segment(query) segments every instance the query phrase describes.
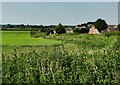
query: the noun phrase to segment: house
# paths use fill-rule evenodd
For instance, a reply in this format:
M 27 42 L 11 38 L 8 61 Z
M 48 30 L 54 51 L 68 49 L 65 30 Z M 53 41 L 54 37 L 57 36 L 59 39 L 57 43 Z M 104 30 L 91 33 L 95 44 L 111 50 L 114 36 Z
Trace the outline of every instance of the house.
M 93 24 L 88 24 L 89 25 L 87 25 L 89 29 Z
M 71 28 L 66 28 L 66 33 L 73 33 L 73 29 Z
M 79 24 L 75 26 L 75 29 L 83 29 L 87 27 L 83 24 L 84 25 L 79 25 Z
M 96 29 L 94 25 L 92 25 L 89 30 L 89 34 L 100 34 L 100 32 Z
M 117 25 L 108 25 L 107 31 L 114 31 L 118 30 L 118 29 Z
M 90 28 L 94 23 L 95 22 L 87 22 L 87 26 Z
M 76 25 L 74 29 L 82 29 L 83 25 L 82 27 L 79 23 L 78 25 Z
M 81 29 L 86 29 L 86 26 L 81 26 L 80 30 Z

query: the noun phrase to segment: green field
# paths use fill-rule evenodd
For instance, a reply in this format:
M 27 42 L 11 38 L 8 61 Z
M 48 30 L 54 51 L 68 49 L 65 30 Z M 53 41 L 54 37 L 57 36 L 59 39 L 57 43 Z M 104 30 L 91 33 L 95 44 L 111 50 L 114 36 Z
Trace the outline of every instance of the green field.
M 60 41 L 48 39 L 38 38 L 33 38 L 30 36 L 30 32 L 26 31 L 3 31 L 2 34 L 2 38 L 1 36 L 2 40 L 2 45 L 50 45 L 59 44 L 62 42 Z
M 19 33 L 19 38 L 16 31 L 14 35 L 10 35 L 13 39 L 15 38 L 16 40 L 21 39 L 21 41 L 23 37 L 23 42 L 21 42 L 22 44 L 15 44 L 16 42 L 15 43 L 14 41 L 14 45 L 3 45 L 2 48 L 2 77 L 3 75 L 2 82 L 5 83 L 26 83 L 30 84 L 35 83 L 33 84 L 46 83 L 44 84 L 51 83 L 64 83 L 75 84 L 92 85 L 109 84 L 107 85 L 115 84 L 119 85 L 120 83 L 120 51 L 119 36 L 117 35 L 113 35 L 107 36 L 103 34 L 99 35 L 79 34 L 60 34 L 62 35 L 56 34 L 43 37 L 48 42 L 50 39 L 53 44 L 52 40 L 53 41 L 58 41 L 56 42 L 62 41 L 62 44 L 56 45 L 47 45 L 49 44 L 44 45 L 40 44 L 39 46 L 31 45 L 30 46 L 24 45 L 24 39 L 28 40 L 32 39 L 38 41 L 43 38 L 32 38 L 29 37 L 29 33 L 25 32 Z M 5 32 L 3 37 L 4 39 L 3 40 L 7 43 L 7 35 L 11 32 Z M 16 35 L 18 38 L 14 36 Z

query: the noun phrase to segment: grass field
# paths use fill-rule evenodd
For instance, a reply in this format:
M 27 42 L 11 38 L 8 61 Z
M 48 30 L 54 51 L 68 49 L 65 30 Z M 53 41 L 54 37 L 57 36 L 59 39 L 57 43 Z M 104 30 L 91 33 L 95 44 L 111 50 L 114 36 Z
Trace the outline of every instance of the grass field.
M 43 38 L 46 40 L 60 41 L 64 42 L 60 45 L 43 45 L 37 46 L 33 45 L 29 46 L 23 45 L 22 46 L 17 44 L 13 46 L 11 45 L 7 46 L 7 45 L 2 46 L 2 65 L 3 83 L 29 83 L 27 84 L 36 83 L 55 83 L 84 84 L 96 85 L 103 84 L 115 84 L 119 85 L 120 83 L 120 45 L 118 41 L 119 36 L 113 35 L 112 35 L 108 37 L 102 34 L 100 35 L 79 34 L 60 34 L 62 35 L 54 34 L 56 35 L 52 35 L 46 36 Z M 27 36 L 25 37 L 29 39 L 29 37 L 27 33 L 25 33 L 25 35 L 22 31 L 23 34 L 18 36 Z M 34 39 L 39 40 L 39 37 Z M 8 36 L 3 36 L 3 38 L 4 38 Z M 10 35 L 12 36 L 16 35 L 14 34 L 15 35 Z M 7 42 L 7 37 L 6 39 Z
M 55 40 L 48 39 L 38 38 L 33 38 L 30 36 L 30 32 L 26 31 L 3 31 L 2 34 L 2 38 L 1 36 L 2 40 L 2 45 L 50 45 L 59 44 L 62 42 Z

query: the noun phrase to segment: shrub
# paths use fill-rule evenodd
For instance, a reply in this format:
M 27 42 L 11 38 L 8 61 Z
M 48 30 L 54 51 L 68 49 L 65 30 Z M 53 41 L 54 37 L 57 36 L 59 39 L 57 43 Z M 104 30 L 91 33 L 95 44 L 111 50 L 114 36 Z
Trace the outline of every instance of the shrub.
M 56 33 L 61 34 L 61 33 L 65 33 L 65 29 L 61 23 L 60 23 L 54 28 L 56 29 Z
M 46 33 L 46 35 L 53 34 L 54 34 L 53 30 L 51 29 L 49 29 Z
M 105 32 L 104 35 L 108 37 L 113 36 L 113 35 L 120 36 L 120 31 L 113 31 L 109 32 Z
M 106 20 L 99 19 L 95 21 L 94 24 L 95 28 L 97 28 L 100 33 L 101 31 L 106 29 L 108 26 L 106 22 L 104 21 Z
M 73 30 L 75 33 L 84 33 L 82 34 L 87 33 L 89 32 L 89 28 L 87 27 L 85 28 L 79 29 L 77 28 Z
M 88 84 L 92 85 L 107 84 L 109 85 L 114 84 L 119 85 L 120 83 L 120 55 L 119 49 L 120 50 L 119 46 L 120 46 L 116 36 L 105 37 L 104 35 L 95 35 L 91 37 L 92 36 L 87 34 L 75 35 L 63 34 L 61 35 L 54 35 L 46 36 L 52 39 L 58 39 L 62 40 L 67 41 L 64 45 L 47 46 L 31 47 L 20 47 L 22 46 L 16 47 L 15 45 L 15 49 L 10 47 L 10 48 L 6 46 L 1 49 L 3 49 L 2 58 L 2 82 L 5 83 L 58 83 L 83 84 Z

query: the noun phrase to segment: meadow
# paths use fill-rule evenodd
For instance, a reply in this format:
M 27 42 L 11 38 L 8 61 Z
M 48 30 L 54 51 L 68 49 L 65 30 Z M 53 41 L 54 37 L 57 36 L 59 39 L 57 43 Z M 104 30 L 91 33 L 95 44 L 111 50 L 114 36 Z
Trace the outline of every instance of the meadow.
M 35 44 L 31 45 L 26 45 L 27 43 L 25 45 L 23 44 L 24 40 L 20 46 L 20 44 L 16 44 L 12 45 L 13 40 L 12 42 L 11 40 L 11 45 L 7 45 L 7 36 L 3 34 L 2 38 L 3 37 L 4 39 L 2 47 L 2 82 L 5 83 L 29 83 L 27 84 L 35 83 L 33 84 L 42 83 L 57 83 L 62 84 L 60 83 L 79 84 L 98 84 L 96 85 L 103 84 L 120 84 L 120 54 L 120 50 L 119 37 L 120 36 L 116 35 L 107 36 L 103 34 L 98 35 L 80 34 L 58 34 L 50 35 L 39 38 L 32 38 L 33 40 L 36 39 L 36 43 L 38 44 L 39 40 L 39 39 L 43 39 L 49 42 L 49 40 L 54 41 L 61 42 L 60 44 L 52 43 L 51 45 L 47 44 L 43 44 L 36 45 Z M 16 33 L 16 37 L 21 36 L 15 40 L 21 38 L 27 39 L 29 38 L 28 34 L 25 33 L 18 35 Z M 11 37 L 14 39 L 12 34 Z M 26 38 L 24 37 L 27 36 Z
M 62 42 L 59 41 L 47 39 L 39 38 L 34 38 L 30 36 L 30 31 L 3 31 L 2 34 L 2 38 L 1 36 L 2 40 L 2 45 L 50 45 L 59 44 Z

